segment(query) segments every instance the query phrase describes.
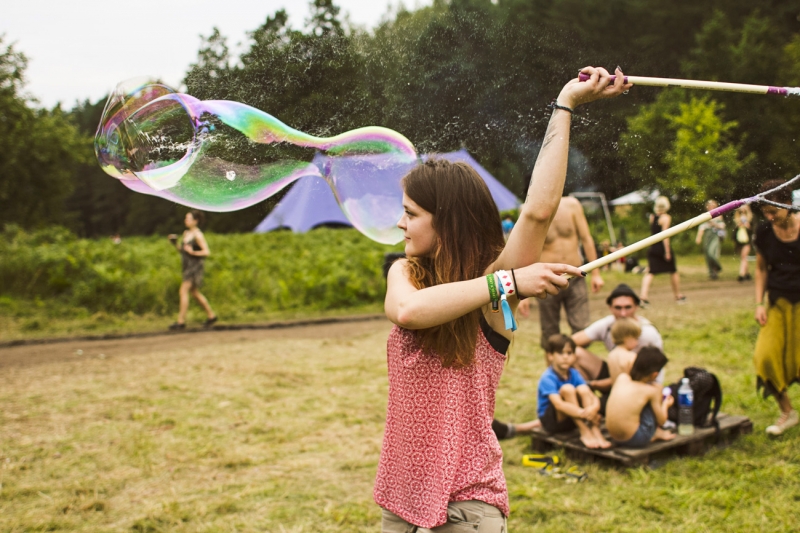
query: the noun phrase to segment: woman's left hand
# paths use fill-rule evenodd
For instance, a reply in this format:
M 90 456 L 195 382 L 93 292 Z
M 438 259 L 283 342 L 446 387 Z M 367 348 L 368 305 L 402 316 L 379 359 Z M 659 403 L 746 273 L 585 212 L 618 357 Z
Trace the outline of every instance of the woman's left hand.
M 562 275 L 566 273 L 574 277 L 582 277 L 583 275 L 580 269 L 571 265 L 562 264 L 536 263 L 526 267 L 514 270 L 515 274 L 517 292 L 526 297 L 535 297 L 543 300 L 549 294 L 554 295 L 568 286 L 570 280 Z

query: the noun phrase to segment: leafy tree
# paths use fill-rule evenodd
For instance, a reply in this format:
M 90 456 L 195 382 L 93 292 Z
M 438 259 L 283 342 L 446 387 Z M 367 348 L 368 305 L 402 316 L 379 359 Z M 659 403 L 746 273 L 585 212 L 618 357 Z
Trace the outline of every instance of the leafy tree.
M 58 107 L 51 110 L 37 110 L 30 106 L 34 103 L 22 93 L 24 85 L 24 73 L 27 63 L 25 56 L 14 49 L 13 45 L 5 45 L 0 36 L 0 120 L 0 224 L 12 222 L 24 227 L 31 227 L 64 222 L 64 201 L 72 189 L 71 180 L 76 164 L 90 160 L 91 154 L 86 138 L 81 136 L 67 115 Z
M 664 194 L 677 195 L 694 207 L 709 198 L 728 199 L 735 189 L 736 181 L 742 177 L 742 171 L 753 161 L 754 155 L 741 156 L 741 144 L 735 141 L 734 132 L 737 125 L 735 121 L 724 121 L 722 117 L 723 105 L 708 98 L 686 98 L 685 91 L 664 91 L 654 104 L 645 107 L 628 121 L 628 130 L 621 139 L 623 153 L 626 157 L 633 176 L 641 179 L 640 183 L 651 188 L 657 188 Z

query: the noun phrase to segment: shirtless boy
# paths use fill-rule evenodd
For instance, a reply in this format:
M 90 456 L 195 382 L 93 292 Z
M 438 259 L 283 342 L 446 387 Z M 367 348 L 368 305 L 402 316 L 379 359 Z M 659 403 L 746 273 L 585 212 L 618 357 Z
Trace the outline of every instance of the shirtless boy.
M 575 361 L 575 343 L 567 336 L 556 334 L 547 339 L 546 354 L 549 366 L 540 378 L 538 389 L 538 414 L 542 427 L 549 433 L 558 433 L 572 431 L 576 426 L 580 433 L 580 439 L 587 448 L 607 448 L 612 445 L 600 433 L 600 402 L 585 382 L 579 372 L 573 368 Z
M 606 409 L 606 427 L 611 437 L 622 446 L 641 449 L 656 440 L 672 440 L 675 435 L 660 428 L 667 419 L 667 412 L 674 400 L 672 396 L 668 396 L 662 403 L 662 389 L 650 384 L 667 362 L 666 356 L 658 348 L 646 347 L 640 350 L 634 362 L 629 375 L 625 373 L 619 374 L 611 390 Z
M 611 334 L 615 347 L 609 352 L 607 361 L 610 377 L 594 381 L 591 385 L 593 389 L 608 393 L 619 375 L 623 373 L 629 374 L 637 355 L 635 351 L 638 345 L 642 329 L 635 320 L 628 318 L 622 318 L 612 323 Z

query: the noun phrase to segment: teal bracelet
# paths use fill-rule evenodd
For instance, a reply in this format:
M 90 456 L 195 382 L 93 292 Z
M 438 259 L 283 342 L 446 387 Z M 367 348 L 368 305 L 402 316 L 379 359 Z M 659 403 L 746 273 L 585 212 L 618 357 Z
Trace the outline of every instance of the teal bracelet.
M 486 276 L 490 297 L 492 308 L 492 312 L 499 312 L 499 302 L 500 298 L 494 274 L 490 274 Z

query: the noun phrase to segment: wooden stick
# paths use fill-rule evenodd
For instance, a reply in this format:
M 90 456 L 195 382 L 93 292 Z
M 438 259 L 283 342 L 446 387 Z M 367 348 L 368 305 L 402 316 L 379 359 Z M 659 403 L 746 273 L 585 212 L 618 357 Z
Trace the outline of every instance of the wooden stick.
M 682 223 L 669 228 L 605 256 L 596 260 L 579 267 L 583 271 L 587 273 L 598 268 L 612 263 L 620 258 L 625 257 L 682 232 L 695 227 L 715 217 L 715 215 L 710 211 L 697 216 Z M 564 276 L 571 278 L 571 275 L 564 274 Z
M 665 78 L 630 76 L 625 76 L 624 81 L 635 85 L 663 87 L 675 87 L 724 91 L 757 94 L 770 94 L 800 97 L 800 88 L 794 87 L 780 87 L 722 82 Z M 582 73 L 578 75 L 580 81 L 585 81 L 589 79 L 588 75 Z M 612 75 L 611 77 L 612 84 L 616 77 Z

